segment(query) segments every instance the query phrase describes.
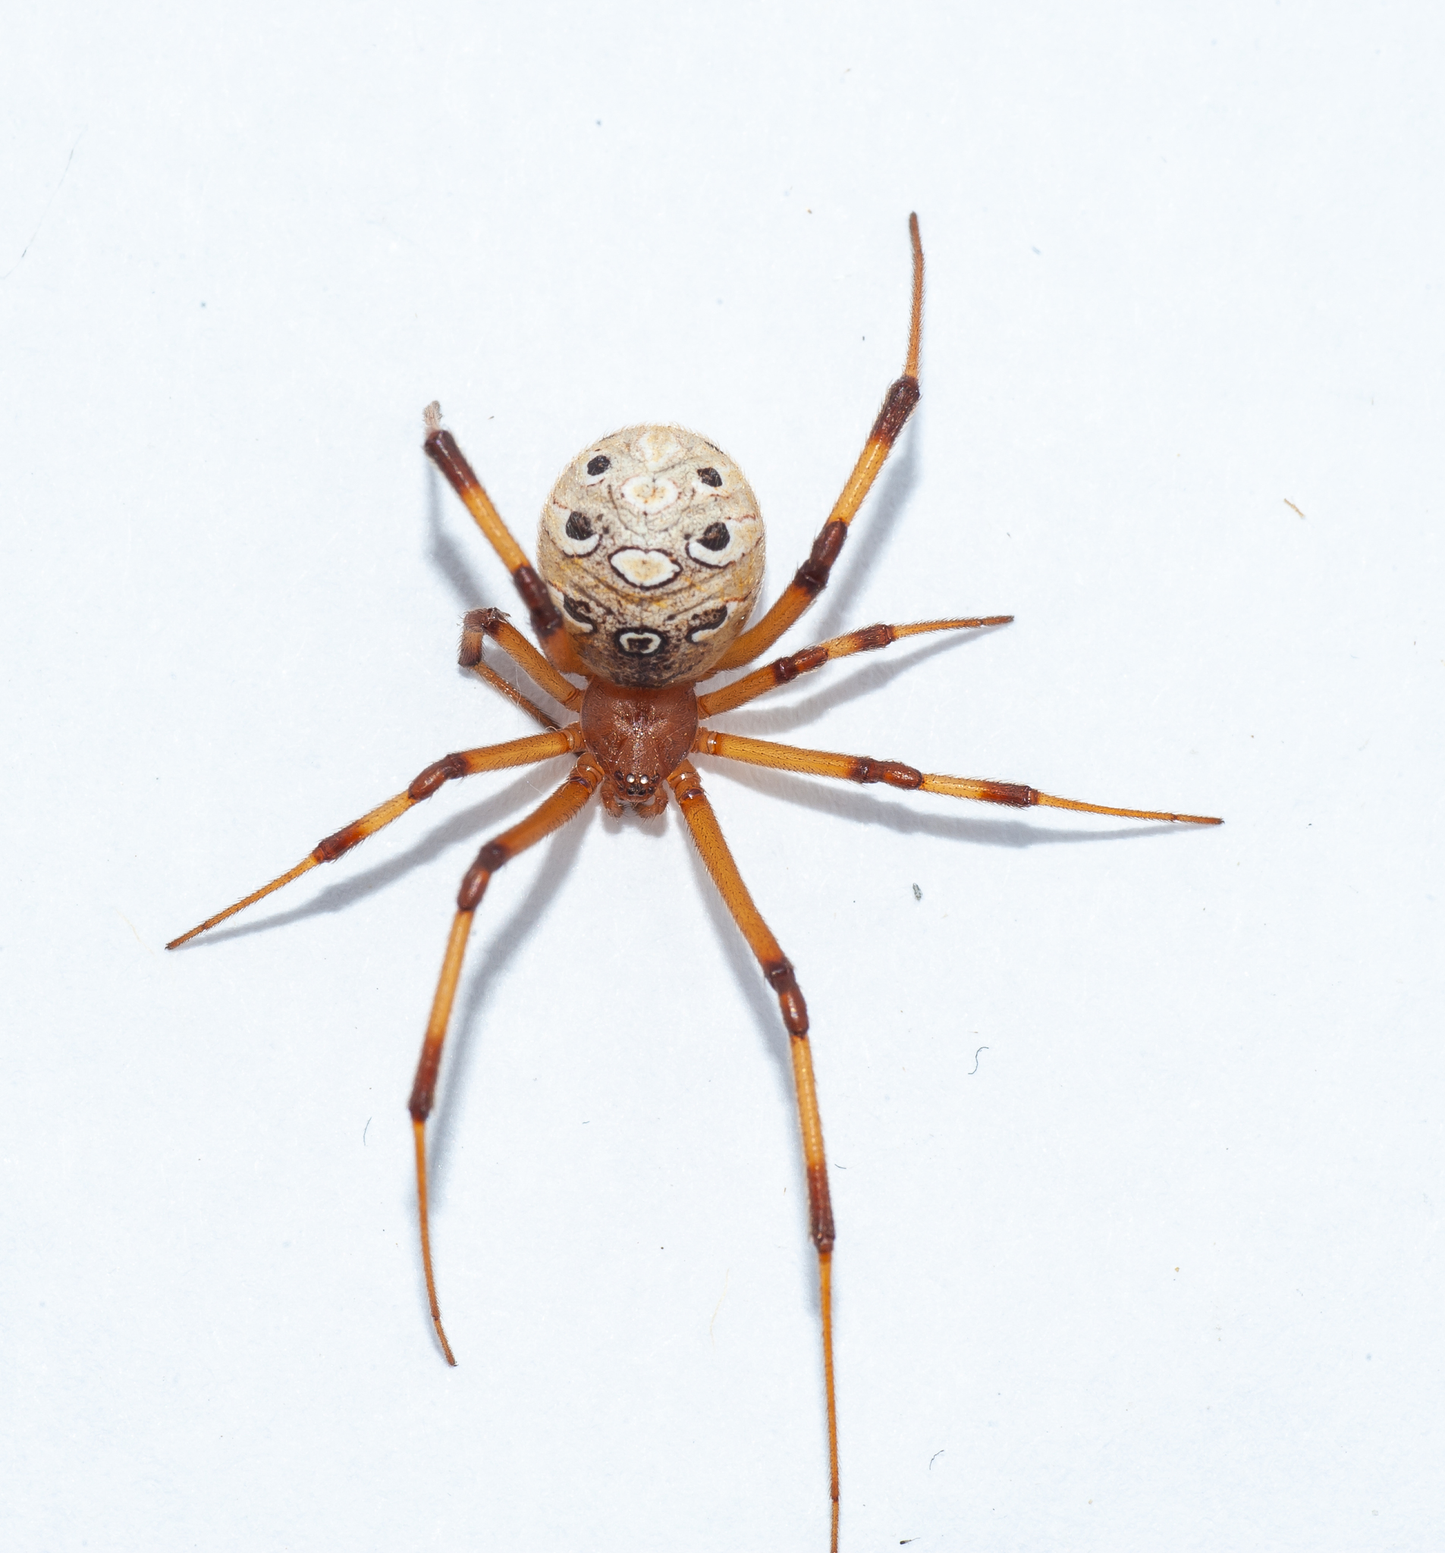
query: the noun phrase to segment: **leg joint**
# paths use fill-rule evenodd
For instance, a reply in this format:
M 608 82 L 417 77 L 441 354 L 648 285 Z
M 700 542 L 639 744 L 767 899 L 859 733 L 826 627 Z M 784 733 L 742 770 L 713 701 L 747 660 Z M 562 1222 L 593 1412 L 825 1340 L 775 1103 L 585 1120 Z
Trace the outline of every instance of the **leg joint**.
M 453 488 L 459 493 L 479 484 L 474 473 L 449 430 L 437 428 L 429 432 L 423 444 L 424 452 L 436 464 Z
M 460 666 L 467 668 L 475 667 L 482 659 L 482 644 L 484 635 L 497 636 L 501 626 L 508 623 L 508 617 L 503 611 L 493 608 L 470 610 L 463 618 L 463 633 L 459 648 L 458 661 Z
M 492 874 L 508 860 L 510 853 L 494 841 L 484 846 L 464 877 L 458 893 L 457 902 L 458 910 L 466 912 L 474 911 L 482 899 Z
M 797 983 L 792 965 L 785 959 L 763 964 L 764 977 L 777 995 L 785 1026 L 792 1037 L 799 1038 L 806 1036 L 809 1026 L 806 1004 Z
M 858 757 L 849 775 L 851 780 L 863 784 L 882 782 L 893 787 L 914 791 L 923 785 L 922 772 L 898 762 L 875 760 L 869 757 Z
M 832 566 L 836 561 L 847 538 L 847 526 L 840 520 L 834 519 L 826 523 L 814 543 L 808 559 L 795 573 L 794 584 L 812 598 L 826 586 Z
M 334 861 L 359 843 L 364 838 L 356 822 L 321 840 L 314 849 L 312 855 L 318 863 Z
M 790 678 L 800 674 L 812 671 L 822 666 L 828 659 L 827 649 L 821 644 L 802 649 L 785 661 L 792 665 L 793 673 Z
M 870 440 L 877 439 L 891 448 L 919 400 L 920 391 L 917 379 L 906 374 L 892 384 L 870 434 Z
M 830 1253 L 835 1243 L 835 1230 L 825 1164 L 821 1161 L 807 1165 L 807 1176 L 810 1206 L 810 1236 L 819 1253 Z
M 510 860 L 511 852 L 503 841 L 493 840 L 482 847 L 476 860 L 476 865 L 490 873 L 494 872 Z
M 525 564 L 516 568 L 512 575 L 514 584 L 524 603 L 529 609 L 531 622 L 539 637 L 547 638 L 562 627 L 561 616 L 539 575 L 531 565 Z
M 674 772 L 667 779 L 680 805 L 684 807 L 706 797 L 698 773 L 688 764 L 685 768 Z
M 460 753 L 452 753 L 435 762 L 423 770 L 408 787 L 407 793 L 412 800 L 419 801 L 429 797 L 448 780 L 467 775 L 466 761 Z

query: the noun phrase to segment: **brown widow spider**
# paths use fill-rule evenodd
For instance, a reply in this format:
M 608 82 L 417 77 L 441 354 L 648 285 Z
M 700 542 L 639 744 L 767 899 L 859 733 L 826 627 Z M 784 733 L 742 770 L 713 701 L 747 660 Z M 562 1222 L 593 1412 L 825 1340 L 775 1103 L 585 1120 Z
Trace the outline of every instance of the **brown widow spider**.
M 421 1251 L 431 1315 L 443 1354 L 455 1363 L 440 1317 L 429 1239 L 425 1129 L 472 920 L 495 871 L 577 815 L 596 793 L 610 814 L 658 815 L 674 795 L 708 872 L 777 997 L 790 1043 L 809 1199 L 811 1237 L 818 1256 L 830 1481 L 831 1549 L 838 1553 L 839 1479 L 831 1313 L 831 1264 L 834 1230 L 804 1001 L 790 964 L 747 892 L 689 755 L 698 753 L 796 772 L 1018 807 L 1044 806 L 1144 820 L 1218 824 L 1214 818 L 1097 805 L 1052 796 L 1020 783 L 929 774 L 895 761 L 802 749 L 715 730 L 701 721 L 734 709 L 828 662 L 924 633 L 1006 624 L 1012 616 L 971 617 L 864 628 L 804 649 L 698 696 L 697 681 L 753 662 L 795 623 L 826 585 L 852 522 L 918 399 L 923 259 L 916 216 L 909 217 L 914 273 L 909 344 L 903 374 L 891 386 L 856 464 L 807 558 L 785 591 L 756 624 L 744 630 L 763 581 L 764 534 L 756 500 L 739 469 L 716 446 L 678 427 L 628 427 L 582 451 L 563 471 L 542 513 L 535 570 L 500 517 L 434 405 L 427 407 L 425 448 L 509 570 L 544 652 L 538 652 L 497 608 L 466 615 L 459 660 L 536 719 L 544 733 L 449 755 L 424 769 L 404 791 L 322 841 L 293 869 L 166 945 L 172 950 L 322 863 L 335 860 L 454 778 L 575 755 L 566 779 L 534 812 L 483 846 L 463 880 L 409 1103 L 414 1132 Z M 579 718 L 562 727 L 482 661 L 484 639 L 494 640 L 535 683 Z

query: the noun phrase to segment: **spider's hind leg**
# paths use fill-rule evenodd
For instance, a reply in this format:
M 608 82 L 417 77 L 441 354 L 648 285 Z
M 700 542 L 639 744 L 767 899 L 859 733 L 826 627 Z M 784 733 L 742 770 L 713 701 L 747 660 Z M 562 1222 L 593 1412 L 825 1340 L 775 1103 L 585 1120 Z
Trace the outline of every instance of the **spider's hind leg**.
M 732 856 L 693 763 L 685 760 L 668 779 L 704 864 L 777 997 L 790 1041 L 810 1209 L 810 1234 L 818 1256 L 824 1373 L 828 1434 L 832 1553 L 838 1553 L 839 1477 L 831 1308 L 831 1258 L 835 1237 L 820 1116 L 809 1041 L 807 1009 L 790 964 L 755 905 Z
M 442 1052 L 472 921 L 493 874 L 518 854 L 545 838 L 580 812 L 603 779 L 603 771 L 589 755 L 583 753 L 564 782 L 530 815 L 482 847 L 460 886 L 454 918 L 408 1105 L 413 1124 L 417 1179 L 420 1241 L 430 1312 L 439 1341 L 449 1365 L 456 1363 L 441 1322 L 430 1246 L 425 1135 L 426 1123 L 432 1109 Z

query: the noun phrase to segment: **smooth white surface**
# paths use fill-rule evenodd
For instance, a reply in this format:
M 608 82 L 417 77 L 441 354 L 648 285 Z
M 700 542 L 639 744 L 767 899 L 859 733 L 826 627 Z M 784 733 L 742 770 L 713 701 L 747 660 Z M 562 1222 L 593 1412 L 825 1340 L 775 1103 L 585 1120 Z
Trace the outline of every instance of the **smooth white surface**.
M 10 16 L 0 82 L 5 847 L 0 1501 L 7 1549 L 824 1549 L 824 1448 L 814 1289 L 785 1047 L 775 1008 L 678 829 L 589 818 L 497 879 L 472 944 L 435 1135 L 435 1234 L 443 1306 L 462 1367 L 442 1366 L 423 1310 L 405 1101 L 458 879 L 477 846 L 559 780 L 558 768 L 472 780 L 184 955 L 163 941 L 286 866 L 445 751 L 525 733 L 525 719 L 452 666 L 462 610 L 512 600 L 502 569 L 420 454 L 422 406 L 433 397 L 525 542 L 557 468 L 592 437 L 641 419 L 696 426 L 741 461 L 770 521 L 770 598 L 804 555 L 903 356 L 909 208 L 919 211 L 930 264 L 921 407 L 797 645 L 870 621 L 1011 610 L 1009 629 L 832 666 L 725 725 L 1105 801 L 1223 813 L 1224 829 L 1187 833 L 718 769 L 703 773 L 752 890 L 797 966 L 811 1008 L 837 1218 L 844 1550 L 1422 1549 L 1441 1546 L 1441 754 L 1442 22 L 1422 6 L 290 6 L 33 8 Z

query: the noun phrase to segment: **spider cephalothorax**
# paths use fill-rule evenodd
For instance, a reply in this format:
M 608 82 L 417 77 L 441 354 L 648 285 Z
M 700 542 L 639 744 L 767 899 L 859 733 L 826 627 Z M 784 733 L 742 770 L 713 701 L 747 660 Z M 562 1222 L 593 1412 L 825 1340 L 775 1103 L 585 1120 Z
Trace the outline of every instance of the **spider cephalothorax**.
M 591 672 L 622 685 L 657 686 L 702 678 L 741 631 L 762 587 L 765 544 L 757 500 L 740 470 L 718 447 L 692 432 L 676 426 L 634 426 L 610 435 L 580 453 L 563 471 L 541 513 L 537 564 L 579 658 Z
M 616 818 L 628 804 L 645 816 L 660 814 L 667 801 L 667 779 L 691 751 L 698 726 L 698 700 L 691 684 L 650 687 L 616 685 L 600 678 L 590 682 L 579 709 L 582 737 L 607 775 L 598 792 L 606 810 Z

